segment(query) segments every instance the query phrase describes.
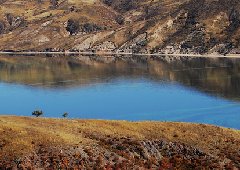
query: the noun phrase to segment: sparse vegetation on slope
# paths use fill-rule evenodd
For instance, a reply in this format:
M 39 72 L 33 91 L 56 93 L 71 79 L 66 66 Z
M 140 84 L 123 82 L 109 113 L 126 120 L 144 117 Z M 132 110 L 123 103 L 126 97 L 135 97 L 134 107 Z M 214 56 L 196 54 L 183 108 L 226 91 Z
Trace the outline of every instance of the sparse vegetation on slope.
M 0 14 L 0 50 L 32 50 L 43 51 L 50 49 L 55 51 L 70 50 L 110 50 L 128 52 L 136 52 L 183 53 L 219 53 L 223 54 L 230 53 L 240 53 L 239 46 L 240 24 L 240 2 L 236 0 L 221 0 L 217 1 L 205 0 L 163 0 L 159 1 L 147 0 L 142 1 L 136 0 L 97 0 L 93 1 L 77 0 L 37 0 L 33 1 L 19 0 L 11 0 L 7 1 L 1 1 Z M 140 44 L 145 41 L 144 45 Z
M 0 169 L 5 168 L 17 168 L 21 169 L 28 168 L 37 168 L 54 169 L 70 167 L 78 169 L 84 168 L 113 169 L 121 168 L 122 169 L 153 168 L 160 167 L 164 169 L 170 169 L 174 167 L 178 169 L 203 169 L 240 168 L 239 153 L 240 133 L 237 131 L 213 126 L 181 123 L 137 122 L 133 123 L 122 121 L 105 121 L 83 120 L 69 120 L 38 118 L 0 116 Z

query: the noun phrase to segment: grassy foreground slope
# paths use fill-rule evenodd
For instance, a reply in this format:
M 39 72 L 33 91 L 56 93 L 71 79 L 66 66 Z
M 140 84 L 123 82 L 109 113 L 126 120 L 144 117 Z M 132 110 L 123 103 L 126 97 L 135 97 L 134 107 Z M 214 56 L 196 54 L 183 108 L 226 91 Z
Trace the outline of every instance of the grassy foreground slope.
M 240 168 L 240 131 L 200 124 L 179 123 L 147 122 L 106 121 L 88 120 L 71 120 L 6 116 L 0 116 L 0 169 L 9 168 L 43 168 L 48 169 L 65 168 L 88 169 L 119 169 L 155 168 L 170 169 L 174 167 L 177 169 L 194 169 L 213 168 L 219 169 L 224 168 L 228 169 L 236 168 Z

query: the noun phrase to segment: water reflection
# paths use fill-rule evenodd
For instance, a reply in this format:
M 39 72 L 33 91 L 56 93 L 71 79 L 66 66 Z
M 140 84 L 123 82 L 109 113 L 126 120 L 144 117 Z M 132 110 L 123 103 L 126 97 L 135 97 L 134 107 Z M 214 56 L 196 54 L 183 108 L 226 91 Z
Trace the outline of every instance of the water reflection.
M 240 120 L 240 104 L 238 99 L 240 94 L 239 81 L 240 80 L 239 69 L 240 64 L 238 60 L 225 59 L 183 58 L 171 58 L 165 57 L 161 58 L 133 57 L 116 57 L 76 56 L 72 57 L 56 56 L 49 57 L 39 56 L 0 56 L 0 114 L 9 114 L 30 116 L 32 111 L 36 109 L 42 109 L 46 117 L 60 117 L 63 112 L 69 112 L 71 118 L 107 119 L 128 120 L 134 121 L 145 120 L 176 121 L 206 123 L 240 129 L 239 118 Z
M 237 100 L 240 95 L 240 76 L 239 72 L 240 68 L 240 62 L 236 59 L 223 59 L 189 58 L 175 58 L 171 61 L 168 57 L 164 57 L 156 59 L 138 56 L 133 58 L 119 57 L 103 57 L 83 56 L 67 57 L 63 56 L 51 57 L 52 58 L 41 56 L 0 56 L 0 81 L 2 82 L 23 84 L 36 87 L 53 88 L 70 88 L 90 85 L 98 83 L 106 83 L 106 82 L 121 78 L 134 79 L 143 78 L 158 82 L 159 81 L 175 81 L 181 83 L 186 86 L 195 88 L 208 93 Z

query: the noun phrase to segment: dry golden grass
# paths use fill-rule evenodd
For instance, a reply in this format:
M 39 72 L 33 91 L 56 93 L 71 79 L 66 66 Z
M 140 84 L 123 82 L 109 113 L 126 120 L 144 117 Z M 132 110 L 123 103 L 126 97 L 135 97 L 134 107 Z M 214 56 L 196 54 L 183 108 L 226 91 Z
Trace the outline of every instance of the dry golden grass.
M 102 137 L 107 136 L 113 138 L 129 137 L 136 140 L 164 140 L 182 143 L 199 148 L 208 153 L 216 155 L 220 152 L 224 151 L 224 147 L 232 151 L 240 148 L 240 131 L 207 125 L 194 124 L 188 123 L 142 122 L 112 121 L 88 120 L 51 119 L 45 118 L 15 117 L 17 116 L 0 116 L 0 157 L 13 156 L 17 157 L 27 154 L 33 150 L 35 146 L 42 145 L 46 145 L 50 147 L 59 146 L 73 146 L 81 143 L 82 146 L 87 146 L 98 143 L 96 139 L 92 138 L 92 136 L 97 136 Z

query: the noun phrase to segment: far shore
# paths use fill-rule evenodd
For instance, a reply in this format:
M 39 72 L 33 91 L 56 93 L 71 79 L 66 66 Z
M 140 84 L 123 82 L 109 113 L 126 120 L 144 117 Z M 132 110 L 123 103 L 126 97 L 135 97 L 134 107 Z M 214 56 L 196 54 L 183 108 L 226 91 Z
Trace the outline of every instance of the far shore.
M 161 56 L 180 57 L 191 57 L 210 58 L 240 58 L 240 54 L 228 54 L 224 55 L 220 54 L 174 54 L 150 53 L 130 53 L 118 52 L 120 53 L 110 52 L 101 51 L 93 52 L 90 51 L 76 52 L 67 51 L 63 52 L 58 52 L 50 51 L 52 52 L 34 51 L 26 51 L 22 52 L 8 51 L 0 51 L 0 55 L 5 55 L 3 54 L 12 55 L 38 55 L 42 54 L 63 55 L 98 55 L 105 56 L 123 55 L 142 56 Z

